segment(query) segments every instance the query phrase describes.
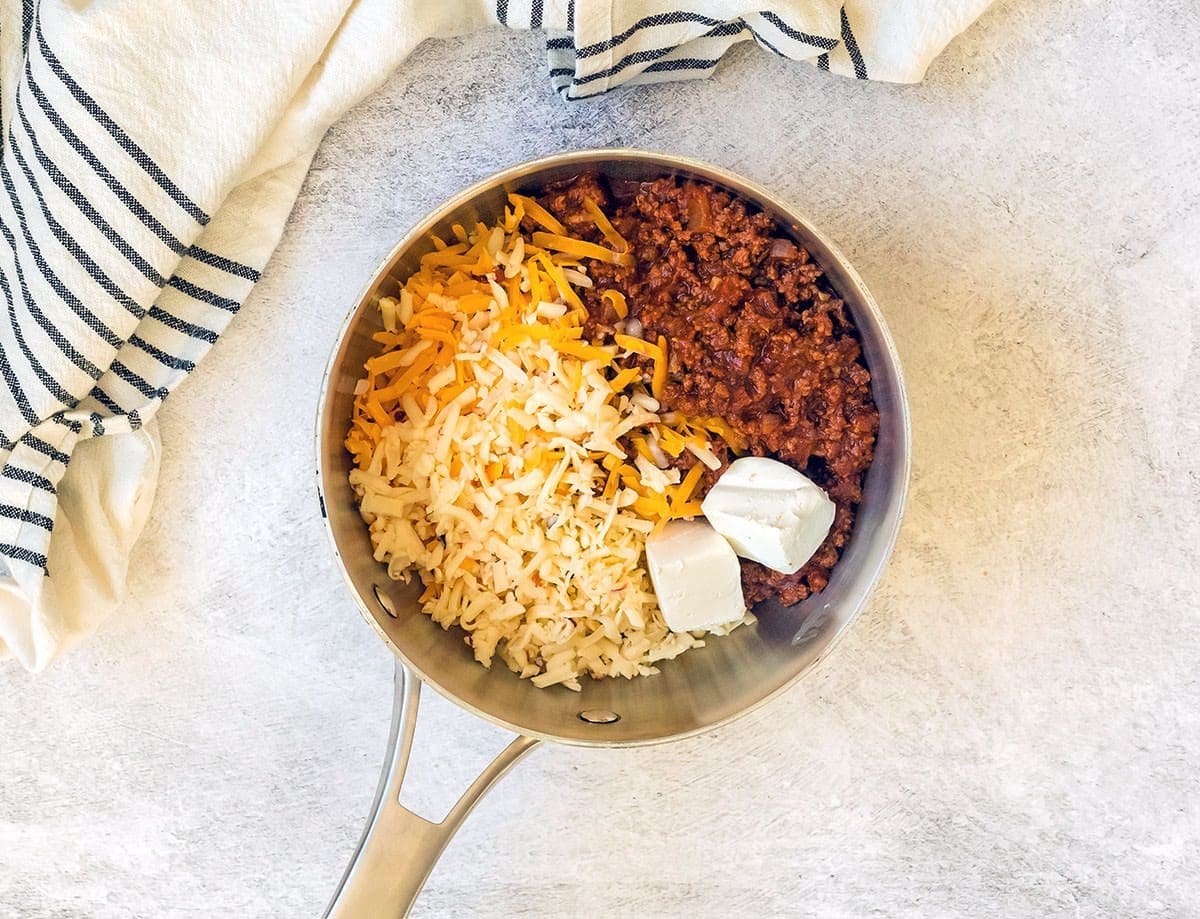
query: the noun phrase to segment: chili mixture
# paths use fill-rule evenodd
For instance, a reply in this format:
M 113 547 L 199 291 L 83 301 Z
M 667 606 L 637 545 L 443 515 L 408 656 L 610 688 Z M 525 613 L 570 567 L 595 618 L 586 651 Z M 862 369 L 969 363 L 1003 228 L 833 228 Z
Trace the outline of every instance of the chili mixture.
M 737 437 L 712 437 L 713 450 L 724 467 L 738 455 L 768 456 L 790 464 L 823 488 L 836 505 L 836 517 L 827 539 L 808 563 L 793 575 L 780 574 L 752 561 L 741 560 L 744 595 L 750 606 L 772 597 L 789 606 L 824 588 L 850 536 L 866 470 L 872 461 L 879 420 L 854 323 L 820 267 L 769 218 L 736 196 L 705 183 L 668 178 L 647 182 L 610 181 L 590 173 L 545 188 L 537 200 L 576 237 L 603 243 L 595 218 L 598 207 L 628 243 L 634 265 L 592 264 L 593 286 L 580 291 L 589 314 L 584 333 L 595 339 L 603 333 L 623 332 L 654 341 L 659 334 L 667 339 L 668 369 L 661 410 L 721 419 Z M 624 318 L 602 291 L 617 290 L 625 297 Z M 684 471 L 699 461 L 685 452 L 669 461 Z M 706 469 L 699 487 L 702 497 L 720 472 Z

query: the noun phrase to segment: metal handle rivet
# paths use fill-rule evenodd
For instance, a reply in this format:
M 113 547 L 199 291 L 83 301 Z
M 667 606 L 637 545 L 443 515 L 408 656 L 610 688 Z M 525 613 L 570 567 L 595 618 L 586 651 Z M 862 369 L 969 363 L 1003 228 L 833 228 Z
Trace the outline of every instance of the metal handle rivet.
M 578 713 L 579 719 L 587 723 L 596 724 L 610 724 L 618 722 L 621 716 L 617 713 L 605 710 L 583 710 Z
M 373 585 L 372 589 L 375 597 L 380 605 L 389 616 L 397 619 L 398 615 L 390 598 L 387 594 L 382 591 L 378 585 Z

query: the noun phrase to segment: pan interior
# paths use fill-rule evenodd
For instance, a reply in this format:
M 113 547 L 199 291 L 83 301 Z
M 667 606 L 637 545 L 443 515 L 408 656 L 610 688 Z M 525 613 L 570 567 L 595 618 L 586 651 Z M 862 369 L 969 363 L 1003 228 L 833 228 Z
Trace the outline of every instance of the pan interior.
M 602 745 L 647 743 L 698 732 L 742 714 L 790 684 L 822 657 L 861 607 L 886 563 L 898 530 L 908 480 L 909 428 L 903 385 L 894 348 L 869 293 L 832 245 L 761 189 L 713 167 L 668 156 L 608 150 L 563 155 L 513 168 L 457 196 L 412 231 L 386 261 L 352 312 L 330 362 L 321 404 L 317 432 L 320 488 L 332 541 L 361 610 L 395 652 L 442 694 L 482 716 L 517 731 L 575 744 Z M 448 234 L 451 224 L 493 220 L 501 214 L 508 191 L 536 191 L 541 185 L 593 169 L 613 178 L 645 180 L 673 174 L 706 180 L 751 200 L 808 249 L 848 305 L 859 329 L 881 419 L 879 437 L 851 541 L 824 591 L 790 609 L 768 604 L 757 609 L 758 622 L 661 664 L 659 675 L 635 679 L 582 680 L 582 693 L 555 686 L 541 691 L 497 663 L 489 670 L 477 665 L 457 628 L 445 632 L 419 609 L 420 585 L 392 581 L 376 560 L 347 478 L 353 462 L 341 445 L 351 414 L 354 387 L 366 359 L 378 349 L 370 336 L 381 329 L 377 299 L 394 293 L 430 248 L 429 233 Z

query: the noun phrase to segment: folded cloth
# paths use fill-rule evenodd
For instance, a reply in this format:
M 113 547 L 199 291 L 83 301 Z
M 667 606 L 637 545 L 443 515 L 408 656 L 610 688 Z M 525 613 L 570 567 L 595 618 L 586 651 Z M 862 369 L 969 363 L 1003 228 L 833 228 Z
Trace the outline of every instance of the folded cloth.
M 0 377 L 0 652 L 37 671 L 96 628 L 123 597 L 129 554 L 147 517 L 157 474 L 158 443 L 152 420 L 167 396 L 196 366 L 239 309 L 276 244 L 318 142 L 331 122 L 380 84 L 420 41 L 493 25 L 546 30 L 550 82 L 567 99 L 580 99 L 626 84 L 705 76 L 732 44 L 750 39 L 768 51 L 860 79 L 917 81 L 942 47 L 981 12 L 989 0 L 782 0 L 766 3 L 733 0 L 458 0 L 308 0 L 304 3 L 185 0 L 151 6 L 118 0 L 26 0 L 0 9 L 0 121 L 4 125 L 0 188 Z

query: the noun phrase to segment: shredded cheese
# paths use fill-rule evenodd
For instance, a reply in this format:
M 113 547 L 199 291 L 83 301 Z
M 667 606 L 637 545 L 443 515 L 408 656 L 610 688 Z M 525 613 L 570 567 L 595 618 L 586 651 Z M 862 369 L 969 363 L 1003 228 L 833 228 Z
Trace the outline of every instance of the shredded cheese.
M 658 352 L 654 359 L 654 366 L 652 378 L 652 392 L 655 399 L 662 400 L 663 392 L 667 378 L 668 367 L 667 358 L 667 342 L 665 336 L 659 335 L 657 341 Z
M 590 242 L 552 233 L 534 232 L 532 239 L 533 245 L 583 258 L 590 258 L 622 266 L 632 266 L 634 257 L 626 252 L 618 252 Z
M 586 311 L 574 288 L 592 284 L 579 258 L 629 264 L 628 248 L 607 222 L 592 215 L 613 250 L 567 237 L 561 223 L 531 198 L 512 194 L 502 221 L 494 226 L 452 227 L 453 244 L 438 240 L 397 296 L 379 304 L 386 331 L 375 336 L 384 351 L 366 362 L 367 375 L 355 390 L 355 413 L 345 442 L 357 465 L 351 476 L 376 552 L 393 578 L 423 580 L 422 609 L 441 625 L 463 627 L 476 659 L 487 667 L 496 657 L 534 685 L 579 688 L 582 675 L 635 677 L 656 672 L 655 663 L 703 643 L 702 634 L 671 634 L 662 618 L 642 561 L 645 537 L 668 519 L 699 514 L 695 494 L 706 467 L 698 461 L 683 475 L 665 462 L 664 449 L 707 451 L 706 428 L 680 419 L 668 426 L 657 412 L 667 373 L 666 342 L 617 335 L 612 344 L 584 337 Z M 525 216 L 547 229 L 526 238 L 519 228 Z M 604 292 L 618 314 L 629 314 L 623 295 Z M 653 367 L 647 387 L 646 371 L 627 356 L 648 358 Z
M 628 306 L 625 296 L 619 291 L 612 289 L 607 289 L 602 294 L 602 299 L 609 303 L 620 320 L 625 320 L 628 316 Z
M 592 218 L 597 227 L 616 252 L 621 253 L 628 252 L 629 247 L 627 242 L 615 228 L 599 206 L 590 197 L 584 200 L 584 208 Z
M 531 198 L 517 194 L 511 194 L 507 197 L 510 203 L 521 208 L 524 214 L 530 217 L 551 233 L 556 234 L 565 234 L 565 227 L 535 200 Z

